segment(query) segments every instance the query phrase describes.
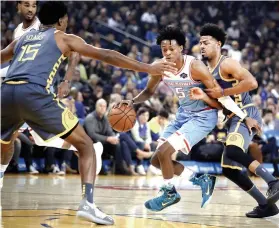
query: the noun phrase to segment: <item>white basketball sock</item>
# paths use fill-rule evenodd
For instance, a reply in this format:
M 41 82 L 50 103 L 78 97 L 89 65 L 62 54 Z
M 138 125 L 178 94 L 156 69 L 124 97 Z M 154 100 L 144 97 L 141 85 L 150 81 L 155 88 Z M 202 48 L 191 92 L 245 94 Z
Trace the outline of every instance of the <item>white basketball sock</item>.
M 0 164 L 0 172 L 3 172 L 3 174 L 6 170 L 8 166 L 9 165 L 4 165 Z
M 185 167 L 184 168 L 184 169 L 182 173 L 181 172 L 180 177 L 184 178 L 188 180 L 190 180 L 195 174 L 193 171 Z

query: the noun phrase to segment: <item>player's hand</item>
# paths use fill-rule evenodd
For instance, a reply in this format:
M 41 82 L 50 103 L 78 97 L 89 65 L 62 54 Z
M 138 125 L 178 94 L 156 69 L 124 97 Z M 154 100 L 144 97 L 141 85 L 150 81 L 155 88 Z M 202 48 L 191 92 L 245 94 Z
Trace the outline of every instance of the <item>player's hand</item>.
M 107 142 L 109 142 L 111 144 L 115 145 L 119 143 L 119 138 L 115 136 L 110 136 L 107 138 Z
M 191 88 L 189 92 L 189 96 L 191 100 L 204 100 L 207 95 L 201 88 L 195 87 L 193 88 Z
M 172 72 L 170 73 L 176 74 L 178 70 L 177 69 L 175 66 L 176 64 L 172 62 L 161 61 L 157 61 L 153 63 L 150 66 L 148 73 L 152 75 L 160 75 L 169 77 L 167 76 L 169 75 L 165 75 L 164 71 L 168 72 Z
M 131 100 L 123 100 L 119 102 L 115 104 L 114 104 L 112 108 L 118 108 L 122 106 L 123 104 L 128 106 L 129 107 L 133 107 L 133 103 L 135 103 Z
M 258 135 L 261 135 L 262 132 L 261 127 L 258 122 L 258 121 L 250 117 L 246 117 L 245 119 L 245 123 L 249 131 L 250 135 L 254 134 L 253 133 L 253 130 L 255 130 Z
M 205 89 L 205 91 L 207 94 L 208 95 L 211 97 L 216 99 L 222 97 L 223 95 L 223 90 L 214 78 L 213 84 L 214 82 L 214 87 L 210 89 Z
M 63 81 L 59 84 L 58 89 L 58 98 L 61 99 L 68 95 L 70 91 L 70 85 L 69 81 Z

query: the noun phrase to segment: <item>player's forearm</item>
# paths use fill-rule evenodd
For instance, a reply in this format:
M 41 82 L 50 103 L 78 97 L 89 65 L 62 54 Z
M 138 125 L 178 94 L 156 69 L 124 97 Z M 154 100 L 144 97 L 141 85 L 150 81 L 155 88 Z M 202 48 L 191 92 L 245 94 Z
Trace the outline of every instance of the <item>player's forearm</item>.
M 149 73 L 150 66 L 148 64 L 142 63 L 127 57 L 118 52 L 111 50 L 107 49 L 103 49 L 99 48 L 97 53 L 95 50 L 92 55 L 89 55 L 89 57 L 103 61 L 111 65 L 117 66 L 118 67 L 132 70 L 140 72 L 147 72 Z
M 246 92 L 248 92 L 257 88 L 258 86 L 257 81 L 255 80 L 241 80 L 236 86 L 229 88 L 224 89 L 224 96 L 231 96 L 236 94 L 240 94 Z
M 205 99 L 204 97 L 203 101 L 213 108 L 220 109 L 222 109 L 222 107 L 219 102 L 215 99 L 210 98 L 209 96 L 205 96 Z
M 151 93 L 146 89 L 143 90 L 143 91 L 139 93 L 136 97 L 133 98 L 133 103 L 135 104 L 144 102 L 150 98 L 153 94 Z
M 246 115 L 229 96 L 225 96 L 225 97 L 218 98 L 218 100 L 224 107 L 232 112 L 237 115 L 240 119 L 244 119 L 246 116 Z

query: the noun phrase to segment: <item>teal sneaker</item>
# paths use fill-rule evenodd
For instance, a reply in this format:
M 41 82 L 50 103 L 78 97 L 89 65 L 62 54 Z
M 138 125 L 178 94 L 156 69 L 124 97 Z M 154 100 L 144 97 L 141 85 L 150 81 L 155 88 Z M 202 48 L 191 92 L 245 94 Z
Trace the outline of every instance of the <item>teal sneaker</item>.
M 194 176 L 189 180 L 195 185 L 197 185 L 201 187 L 202 193 L 202 201 L 201 208 L 205 208 L 209 203 L 212 197 L 213 192 L 215 187 L 216 180 L 216 176 L 214 176 L 207 174 L 205 174 L 199 177 Z
M 157 197 L 152 199 L 145 202 L 145 207 L 150 210 L 153 211 L 160 211 L 167 207 L 168 207 L 179 202 L 181 198 L 179 194 L 176 190 L 174 186 L 170 187 L 166 186 L 162 186 L 159 193 L 160 195 Z

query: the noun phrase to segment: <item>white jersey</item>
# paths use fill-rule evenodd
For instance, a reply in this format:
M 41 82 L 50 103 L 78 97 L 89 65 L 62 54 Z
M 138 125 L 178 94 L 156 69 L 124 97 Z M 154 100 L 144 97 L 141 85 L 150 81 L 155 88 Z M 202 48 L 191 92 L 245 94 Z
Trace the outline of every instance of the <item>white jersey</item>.
M 36 16 L 33 22 L 29 27 L 24 29 L 23 27 L 23 23 L 20 23 L 17 27 L 14 32 L 13 38 L 16 39 L 20 38 L 22 35 L 32 30 L 39 30 L 40 22 L 38 18 Z
M 184 63 L 181 69 L 177 74 L 172 76 L 173 77 L 163 77 L 163 79 L 164 83 L 168 85 L 176 95 L 179 99 L 179 105 L 186 111 L 192 111 L 194 112 L 203 110 L 208 108 L 209 107 L 206 103 L 201 100 L 192 100 L 190 99 L 188 94 L 191 88 L 195 87 L 199 87 L 203 89 L 206 87 L 199 81 L 196 81 L 192 79 L 191 74 L 191 64 L 195 57 L 189 55 L 185 55 L 183 56 L 184 60 Z
M 33 22 L 28 28 L 24 29 L 23 27 L 23 23 L 20 23 L 14 31 L 13 38 L 14 39 L 18 39 L 23 35 L 28 32 L 32 30 L 39 30 L 40 22 L 38 18 L 36 16 Z M 9 66 L 6 67 L 2 69 L 1 70 L 0 77 L 6 77 L 7 72 L 9 68 Z

